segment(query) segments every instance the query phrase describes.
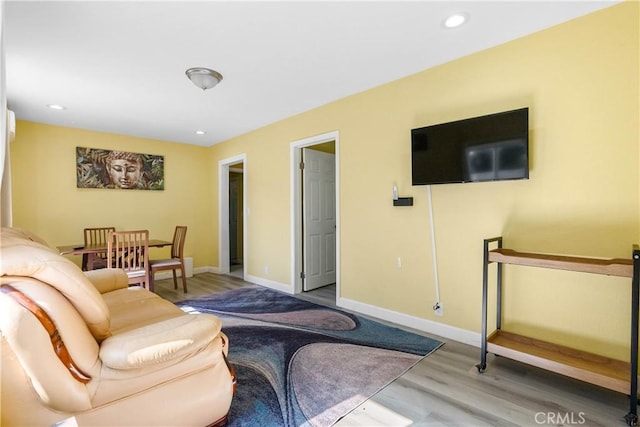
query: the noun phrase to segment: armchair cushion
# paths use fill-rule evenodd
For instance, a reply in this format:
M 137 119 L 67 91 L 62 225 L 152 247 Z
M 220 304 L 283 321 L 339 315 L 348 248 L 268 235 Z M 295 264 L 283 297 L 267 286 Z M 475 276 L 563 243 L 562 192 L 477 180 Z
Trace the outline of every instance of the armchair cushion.
M 98 269 L 84 272 L 85 275 L 91 282 L 101 295 L 103 294 L 128 287 L 128 282 L 126 274 L 121 269 Z
M 221 320 L 215 316 L 203 314 L 196 316 L 182 316 L 155 323 L 114 335 L 102 342 L 100 353 L 100 358 L 105 366 L 114 369 L 126 370 L 143 368 L 171 361 L 178 361 L 186 355 L 197 352 L 210 344 L 221 332 Z
M 103 298 L 108 307 L 111 317 L 111 334 L 116 335 L 126 331 L 165 320 L 184 315 L 180 309 L 170 302 L 161 298 L 157 295 L 141 287 L 134 286 L 116 290 L 103 294 Z

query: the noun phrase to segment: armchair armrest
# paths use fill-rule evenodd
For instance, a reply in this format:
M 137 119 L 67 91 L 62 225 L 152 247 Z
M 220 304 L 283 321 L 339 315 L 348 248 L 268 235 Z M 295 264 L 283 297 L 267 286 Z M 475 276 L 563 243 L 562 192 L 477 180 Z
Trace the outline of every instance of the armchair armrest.
M 128 287 L 128 278 L 122 269 L 112 269 L 108 268 L 106 269 L 92 270 L 83 272 L 101 294 Z
M 113 369 L 124 370 L 148 367 L 173 360 L 178 360 L 209 345 L 221 333 L 221 320 L 214 315 L 206 314 L 186 314 L 181 316 L 127 331 L 110 337 L 102 342 L 100 352 L 100 357 L 104 365 Z

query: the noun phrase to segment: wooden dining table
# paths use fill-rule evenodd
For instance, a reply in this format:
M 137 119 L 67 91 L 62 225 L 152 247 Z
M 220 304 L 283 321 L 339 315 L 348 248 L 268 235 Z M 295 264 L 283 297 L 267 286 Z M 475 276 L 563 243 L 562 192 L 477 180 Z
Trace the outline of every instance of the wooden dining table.
M 108 249 L 107 243 L 103 243 L 101 244 L 92 244 L 86 245 L 82 244 L 57 246 L 57 249 L 61 255 L 88 255 L 90 259 L 100 253 L 105 253 Z M 159 248 L 172 245 L 173 243 L 169 241 L 154 239 L 150 239 L 148 243 L 149 248 Z M 89 270 L 92 269 L 89 265 Z
M 94 254 L 104 252 L 106 252 L 108 248 L 106 243 L 101 244 L 95 244 L 83 245 L 84 244 L 56 246 L 58 250 L 61 255 L 75 255 Z M 172 245 L 172 241 L 167 241 L 155 239 L 150 239 L 148 243 L 148 247 L 163 247 Z

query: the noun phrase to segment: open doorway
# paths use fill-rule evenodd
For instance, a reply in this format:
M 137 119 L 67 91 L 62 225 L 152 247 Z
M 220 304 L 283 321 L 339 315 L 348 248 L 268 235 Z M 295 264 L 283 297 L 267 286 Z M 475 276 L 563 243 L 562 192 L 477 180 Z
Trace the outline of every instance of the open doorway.
M 246 170 L 246 156 L 244 154 L 219 161 L 219 269 L 221 274 L 227 274 L 244 279 L 246 270 L 246 232 L 244 210 L 245 206 L 246 184 L 245 174 Z
M 229 248 L 230 274 L 235 277 L 244 278 L 244 255 L 243 251 L 244 215 L 243 187 L 244 177 L 243 163 L 230 165 L 229 174 Z
M 340 234 L 339 221 L 339 212 L 338 131 L 324 134 L 291 143 L 292 205 L 292 283 L 294 283 L 294 294 L 322 287 L 330 288 L 335 284 L 336 300 L 339 294 L 340 286 L 339 238 Z

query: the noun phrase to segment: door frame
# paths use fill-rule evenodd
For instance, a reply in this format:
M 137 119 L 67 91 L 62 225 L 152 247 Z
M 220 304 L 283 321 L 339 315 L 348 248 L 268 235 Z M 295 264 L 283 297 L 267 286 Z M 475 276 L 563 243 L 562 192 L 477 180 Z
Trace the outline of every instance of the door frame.
M 247 192 L 247 165 L 246 154 L 243 153 L 226 159 L 219 160 L 218 165 L 218 244 L 219 274 L 230 274 L 230 258 L 229 254 L 230 246 L 229 237 L 229 174 L 232 164 L 243 163 L 243 207 L 246 213 L 247 206 L 246 202 Z M 243 213 L 242 217 L 243 239 L 243 276 L 246 277 L 248 268 L 247 261 L 247 239 L 246 214 Z
M 302 207 L 303 202 L 302 193 L 302 173 L 299 167 L 302 157 L 302 148 L 334 141 L 335 145 L 335 193 L 336 227 L 336 301 L 340 293 L 340 263 L 340 192 L 339 131 L 333 131 L 291 142 L 290 147 L 291 220 L 291 279 L 294 294 L 300 293 L 304 290 L 300 273 L 303 268 L 303 261 L 302 256 L 303 252 Z

